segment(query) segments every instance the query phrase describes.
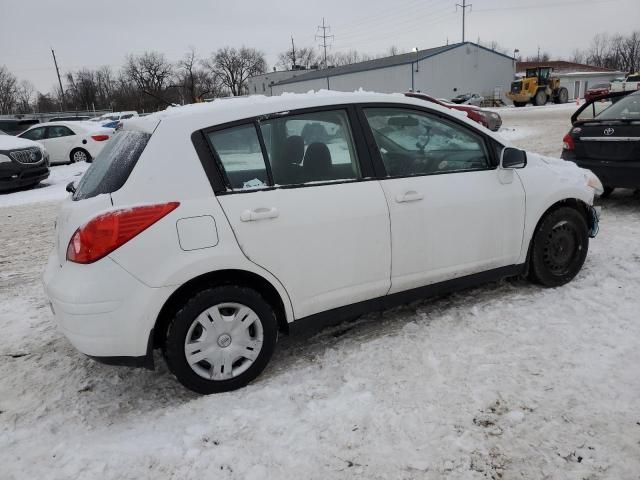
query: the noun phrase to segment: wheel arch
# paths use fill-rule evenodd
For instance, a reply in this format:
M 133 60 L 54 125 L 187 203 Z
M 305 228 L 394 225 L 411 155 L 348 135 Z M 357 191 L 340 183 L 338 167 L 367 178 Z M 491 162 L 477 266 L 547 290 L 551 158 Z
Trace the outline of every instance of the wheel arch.
M 532 230 L 528 240 L 525 275 L 528 274 L 532 250 L 533 239 L 543 220 L 552 212 L 560 208 L 567 207 L 572 208 L 580 213 L 584 219 L 588 227 L 589 225 L 589 204 L 578 198 L 565 198 L 557 201 L 548 207 L 539 217 L 534 228 Z
M 166 329 L 171 319 L 180 307 L 194 292 L 208 287 L 231 284 L 249 287 L 259 292 L 271 306 L 274 310 L 280 331 L 288 334 L 289 330 L 284 302 L 277 290 L 268 280 L 258 274 L 244 270 L 232 269 L 226 269 L 204 273 L 186 282 L 171 294 L 162 307 L 156 319 L 154 327 L 154 347 L 159 347 L 163 345 Z

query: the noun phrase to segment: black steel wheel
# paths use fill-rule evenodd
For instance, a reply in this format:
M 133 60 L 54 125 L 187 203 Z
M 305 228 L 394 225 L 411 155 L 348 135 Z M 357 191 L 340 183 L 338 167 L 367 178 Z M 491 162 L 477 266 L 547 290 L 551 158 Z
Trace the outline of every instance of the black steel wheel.
M 543 218 L 534 234 L 530 262 L 530 278 L 536 282 L 548 287 L 555 287 L 565 284 L 574 278 L 583 266 L 588 251 L 589 237 L 587 224 L 583 215 L 574 208 L 566 207 L 561 207 L 549 213 Z

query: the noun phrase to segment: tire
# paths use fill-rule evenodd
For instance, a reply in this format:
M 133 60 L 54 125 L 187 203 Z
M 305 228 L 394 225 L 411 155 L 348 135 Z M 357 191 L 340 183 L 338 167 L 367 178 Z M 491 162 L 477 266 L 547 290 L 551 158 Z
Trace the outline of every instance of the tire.
M 565 284 L 572 280 L 582 268 L 588 251 L 589 237 L 587 224 L 583 215 L 574 208 L 561 207 L 545 215 L 539 224 L 533 237 L 530 261 L 530 279 L 546 287 L 557 287 Z
M 557 94 L 554 98 L 554 103 L 559 104 L 564 104 L 568 102 L 568 92 L 566 88 L 564 87 L 560 87 L 557 92 Z
M 515 107 L 523 107 L 528 103 L 526 102 L 521 102 L 515 101 L 513 102 Z
M 604 186 L 603 189 L 603 193 L 598 197 L 604 199 L 609 197 L 615 189 L 615 187 Z
M 548 100 L 547 94 L 546 93 L 543 89 L 539 89 L 536 94 L 534 98 L 534 104 L 537 106 L 542 106 L 546 104 Z
M 91 162 L 91 157 L 89 153 L 85 150 L 81 148 L 76 148 L 70 152 L 70 162 L 72 163 L 76 163 L 84 161 L 87 162 Z
M 167 327 L 164 353 L 170 370 L 185 387 L 197 393 L 210 394 L 235 390 L 245 386 L 259 375 L 267 365 L 274 351 L 278 333 L 277 321 L 272 307 L 257 291 L 245 287 L 230 285 L 206 288 L 196 293 L 181 306 Z

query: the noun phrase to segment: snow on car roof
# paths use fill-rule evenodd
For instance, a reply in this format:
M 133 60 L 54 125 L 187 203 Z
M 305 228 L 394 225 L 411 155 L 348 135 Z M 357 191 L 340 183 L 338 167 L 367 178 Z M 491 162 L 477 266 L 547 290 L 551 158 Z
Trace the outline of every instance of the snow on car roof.
M 278 96 L 268 96 L 257 95 L 217 99 L 211 102 L 174 107 L 146 116 L 131 119 L 122 127 L 126 130 L 139 130 L 151 133 L 162 123 L 163 129 L 167 127 L 177 130 L 183 130 L 189 133 L 204 128 L 246 118 L 293 110 L 331 105 L 358 103 L 390 103 L 413 104 L 451 115 L 451 109 L 434 104 L 427 104 L 424 100 L 407 97 L 402 93 L 385 94 L 362 91 L 346 92 L 320 90 L 303 94 L 285 93 Z M 472 126 L 477 126 L 474 122 L 467 120 Z

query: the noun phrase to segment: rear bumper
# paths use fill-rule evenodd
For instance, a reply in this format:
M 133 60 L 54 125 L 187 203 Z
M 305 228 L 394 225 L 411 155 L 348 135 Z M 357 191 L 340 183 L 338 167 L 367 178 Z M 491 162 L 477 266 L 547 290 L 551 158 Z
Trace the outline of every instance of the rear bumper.
M 563 151 L 561 157 L 566 160 L 572 161 L 582 168 L 588 169 L 598 176 L 603 185 L 608 187 L 631 188 L 635 189 L 640 188 L 640 161 L 607 161 L 593 160 L 577 159 L 569 152 Z
M 151 288 L 139 281 L 108 257 L 86 266 L 65 261 L 61 266 L 55 251 L 51 255 L 43 277 L 43 282 L 58 327 L 77 350 L 104 363 L 122 365 L 153 367 L 153 329 L 158 312 L 171 292 L 171 287 Z

